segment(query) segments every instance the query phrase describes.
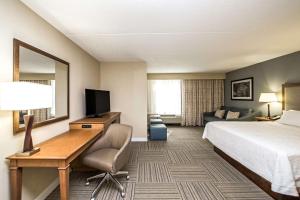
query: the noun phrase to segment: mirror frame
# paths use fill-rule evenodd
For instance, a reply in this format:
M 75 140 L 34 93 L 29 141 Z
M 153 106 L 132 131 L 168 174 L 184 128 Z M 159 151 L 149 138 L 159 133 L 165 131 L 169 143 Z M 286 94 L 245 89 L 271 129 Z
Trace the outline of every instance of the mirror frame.
M 20 61 L 20 47 L 22 47 L 33 51 L 37 53 L 45 56 L 67 65 L 67 115 L 51 119 L 41 122 L 35 123 L 33 124 L 33 128 L 35 128 L 47 125 L 64 120 L 69 119 L 70 113 L 70 105 L 69 90 L 70 92 L 69 86 L 70 78 L 69 80 L 70 74 L 69 76 L 70 71 L 69 70 L 70 66 L 69 63 L 59 58 L 44 51 L 40 49 L 30 45 L 24 42 L 14 38 L 13 41 L 13 81 L 19 81 Z M 13 111 L 13 133 L 16 134 L 21 132 L 25 130 L 25 128 L 23 127 L 19 128 L 19 111 Z

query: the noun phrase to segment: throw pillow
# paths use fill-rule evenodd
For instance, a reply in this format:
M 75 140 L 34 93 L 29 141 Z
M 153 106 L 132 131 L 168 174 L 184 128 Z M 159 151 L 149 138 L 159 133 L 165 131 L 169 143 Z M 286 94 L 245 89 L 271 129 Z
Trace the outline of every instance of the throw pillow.
M 240 114 L 240 112 L 234 112 L 228 111 L 226 118 L 226 120 L 231 119 L 238 119 Z
M 223 118 L 225 114 L 225 110 L 218 110 L 216 111 L 214 116 L 218 118 L 223 119 Z

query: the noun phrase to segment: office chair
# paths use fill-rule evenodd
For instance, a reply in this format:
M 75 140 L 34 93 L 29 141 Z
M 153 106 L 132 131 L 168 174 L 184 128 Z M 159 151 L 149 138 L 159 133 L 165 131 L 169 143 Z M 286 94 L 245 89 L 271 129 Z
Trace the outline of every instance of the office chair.
M 104 136 L 97 140 L 88 150 L 85 154 L 82 159 L 83 163 L 84 164 L 90 167 L 98 169 L 105 172 L 89 178 L 87 178 L 86 185 L 89 185 L 89 182 L 94 179 L 103 178 L 94 190 L 91 196 L 91 200 L 95 200 L 98 193 L 101 187 L 106 180 L 107 182 L 110 180 L 115 184 L 121 193 L 121 197 L 124 198 L 125 196 L 125 192 L 124 188 L 121 184 L 115 177 L 120 176 L 126 176 L 127 181 L 129 178 L 128 171 L 120 171 L 127 163 L 129 159 L 129 145 L 131 141 L 132 133 L 132 127 L 127 125 L 117 124 L 111 124 Z

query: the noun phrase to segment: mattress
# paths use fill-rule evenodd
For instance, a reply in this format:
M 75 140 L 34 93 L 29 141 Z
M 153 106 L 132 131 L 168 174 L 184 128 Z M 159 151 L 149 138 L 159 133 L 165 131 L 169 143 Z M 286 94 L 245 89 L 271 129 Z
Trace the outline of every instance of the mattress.
M 225 153 L 242 164 L 249 169 L 264 178 L 270 182 L 272 191 L 287 195 L 298 196 L 297 188 L 300 187 L 300 127 L 280 124 L 276 122 L 211 122 L 206 125 L 203 136 L 204 139 L 208 139 L 211 143 L 220 149 Z

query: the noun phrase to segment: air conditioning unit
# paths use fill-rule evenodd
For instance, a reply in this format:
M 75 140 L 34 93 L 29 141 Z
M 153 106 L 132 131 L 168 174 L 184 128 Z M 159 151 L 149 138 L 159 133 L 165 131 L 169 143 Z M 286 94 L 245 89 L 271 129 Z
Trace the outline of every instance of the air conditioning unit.
M 164 124 L 181 124 L 181 116 L 179 115 L 161 115 L 161 118 Z

